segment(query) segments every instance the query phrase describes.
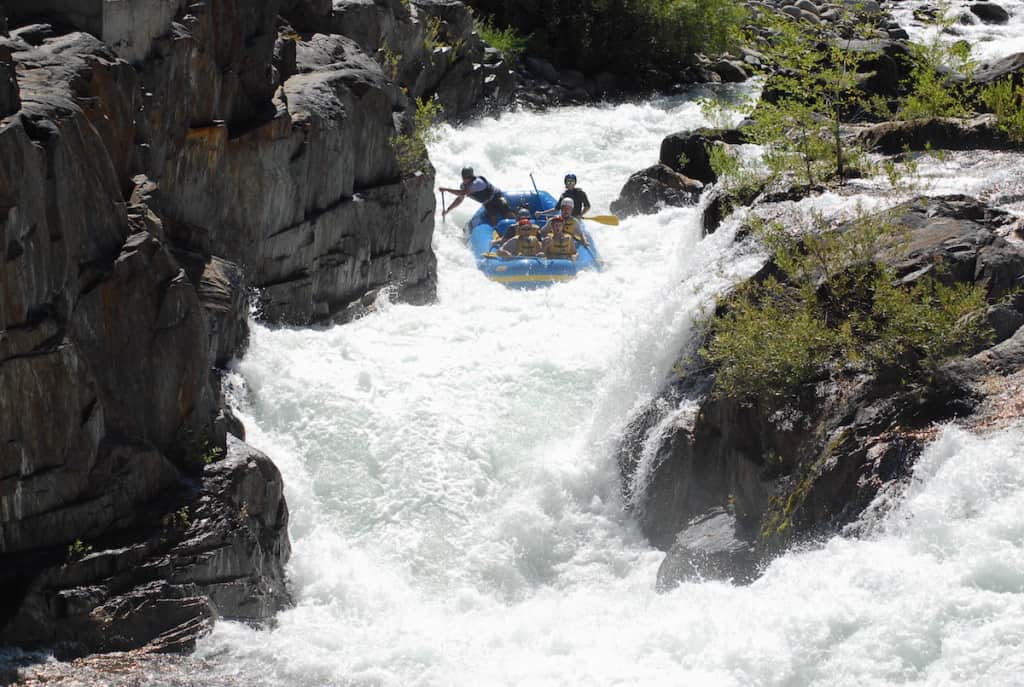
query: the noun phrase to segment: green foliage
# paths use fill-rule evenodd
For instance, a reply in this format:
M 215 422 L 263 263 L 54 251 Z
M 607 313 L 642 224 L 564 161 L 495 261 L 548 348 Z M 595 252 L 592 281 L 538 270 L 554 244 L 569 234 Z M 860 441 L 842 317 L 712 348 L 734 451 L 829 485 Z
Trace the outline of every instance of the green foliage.
M 427 146 L 432 143 L 437 134 L 435 125 L 442 113 L 442 108 L 435 100 L 425 99 L 417 99 L 415 112 L 411 129 L 408 133 L 399 134 L 391 137 L 390 142 L 398 163 L 399 169 L 403 176 L 409 176 L 425 169 L 429 164 Z
M 69 562 L 81 559 L 92 552 L 93 548 L 90 544 L 84 543 L 81 539 L 77 539 L 67 547 L 67 561 Z
M 811 24 L 776 15 L 766 20 L 772 33 L 771 40 L 760 44 L 773 70 L 768 85 L 774 97 L 758 104 L 753 113 L 754 123 L 750 130 L 753 141 L 769 147 L 764 162 L 771 178 L 792 174 L 801 184 L 816 185 L 833 179 L 843 183 L 848 167 L 865 167 L 866 161 L 864 148 L 842 136 L 841 123 L 879 112 L 880 104 L 860 89 L 862 65 L 878 54 L 862 49 L 854 49 L 856 40 L 872 38 L 874 29 L 870 23 L 860 20 L 848 8 L 841 22 L 846 28 L 844 39 L 833 37 L 829 26 Z
M 872 358 L 884 364 L 901 364 L 901 358 L 911 351 L 920 357 L 918 364 L 924 374 L 934 373 L 943 361 L 968 349 L 977 343 L 988 340 L 991 335 L 991 328 L 982 316 L 987 306 L 984 287 L 962 283 L 946 285 L 933 278 L 919 280 L 911 289 L 902 288 L 890 281 L 881 281 L 876 285 L 872 314 L 874 320 L 881 323 L 870 351 Z
M 170 529 L 177 529 L 184 530 L 188 528 L 191 522 L 190 510 L 187 505 L 175 511 L 164 515 L 161 521 L 164 527 Z
M 714 322 L 714 335 L 702 354 L 717 366 L 716 391 L 719 395 L 747 400 L 788 395 L 793 388 L 819 374 L 840 343 L 837 332 L 826 326 L 809 300 L 799 292 L 770 279 L 763 283 L 743 290 L 729 300 L 725 314 Z
M 379 61 L 392 80 L 397 80 L 401 62 L 403 57 L 401 53 L 397 53 L 392 51 L 386 40 L 378 50 Z
M 513 27 L 499 28 L 489 19 L 474 16 L 474 25 L 482 40 L 499 51 L 507 58 L 518 58 L 524 51 L 529 41 L 529 37 L 521 35 Z
M 812 218 L 813 228 L 796 235 L 777 224 L 754 224 L 755 233 L 771 251 L 776 264 L 786 276 L 785 284 L 772 278 L 740 288 L 725 300 L 723 313 L 709 322 L 710 337 L 701 354 L 717 367 L 715 394 L 745 401 L 777 401 L 791 397 L 801 385 L 826 377 L 830 371 L 848 366 L 895 367 L 907 378 L 929 383 L 937 367 L 949 357 L 963 353 L 987 337 L 990 331 L 982 315 L 987 305 L 982 285 L 945 285 L 933 276 L 922 277 L 911 287 L 903 286 L 880 256 L 896 249 L 902 242 L 902 231 L 884 216 L 870 216 L 860 211 L 857 218 L 843 229 L 828 227 L 820 216 Z
M 670 44 L 675 43 L 687 51 L 711 54 L 719 54 L 735 48 L 742 42 L 741 27 L 749 15 L 743 4 L 730 0 L 669 0 L 648 3 L 658 26 L 663 27 L 656 35 Z
M 542 29 L 538 30 L 537 43 L 547 46 L 548 56 L 558 65 L 576 68 L 589 73 L 601 71 L 640 73 L 649 69 L 672 71 L 681 69 L 694 53 L 719 54 L 740 46 L 740 29 L 749 17 L 744 3 L 739 0 L 551 0 L 538 6 Z
M 833 35 L 834 25 L 816 25 L 773 13 L 762 13 L 761 20 L 771 35 L 770 40 L 761 40 L 753 32 L 746 38 L 765 55 L 766 97 L 755 105 L 748 101 L 721 106 L 751 116 L 753 124 L 744 130 L 750 141 L 766 148 L 759 164 L 732 162 L 723 154 L 712 157 L 712 167 L 725 184 L 749 188 L 762 187 L 787 179 L 810 187 L 833 181 L 844 183 L 850 168 L 868 172 L 874 168 L 862 145 L 842 132 L 844 122 L 885 113 L 885 103 L 860 89 L 864 64 L 878 54 L 864 49 L 875 28 L 847 7 L 841 20 L 842 38 Z M 715 103 L 702 103 L 702 111 L 711 118 L 722 117 Z
M 999 81 L 988 85 L 981 92 L 981 99 L 992 111 L 996 115 L 999 128 L 1003 131 L 1014 141 L 1018 143 L 1024 143 L 1024 85 L 1014 86 L 1011 76 Z
M 737 155 L 731 154 L 725 144 L 714 144 L 708 147 L 709 162 L 718 179 L 718 184 L 725 192 L 725 205 L 723 209 L 723 215 L 732 211 L 732 202 L 748 203 L 763 191 L 769 179 L 760 166 L 743 163 Z
M 950 44 L 943 40 L 943 31 L 950 28 L 955 22 L 955 17 L 941 8 L 932 21 L 936 30 L 931 40 L 924 44 L 909 43 L 913 64 L 907 85 L 910 91 L 900 104 L 898 114 L 903 119 L 920 119 L 934 117 L 960 117 L 968 115 L 970 111 L 966 104 L 966 91 L 952 86 L 951 80 L 957 78 L 965 80 L 974 69 L 970 46 L 966 41 L 960 41 Z
M 204 467 L 223 458 L 224 453 L 224 449 L 217 446 L 211 446 L 207 441 L 204 446 L 204 450 L 200 456 L 200 461 Z

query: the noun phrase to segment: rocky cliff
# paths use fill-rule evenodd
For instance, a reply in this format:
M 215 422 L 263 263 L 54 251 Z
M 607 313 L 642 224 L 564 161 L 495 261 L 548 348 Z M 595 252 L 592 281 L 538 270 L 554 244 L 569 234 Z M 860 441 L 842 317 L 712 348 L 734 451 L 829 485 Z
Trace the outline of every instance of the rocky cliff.
M 481 65 L 483 49 L 465 9 L 457 2 L 356 2 L 312 0 L 10 0 L 0 12 L 0 480 L 0 643 L 59 646 L 69 653 L 147 646 L 159 649 L 185 647 L 215 616 L 263 621 L 288 602 L 283 570 L 290 551 L 281 477 L 269 459 L 243 444 L 244 431 L 224 407 L 219 370 L 244 350 L 251 306 L 271 321 L 302 323 L 348 315 L 369 293 L 386 286 L 394 297 L 422 303 L 433 298 L 436 263 L 430 247 L 434 207 L 432 169 L 402 169 L 390 139 L 411 130 L 412 97 L 437 98 L 451 117 L 465 116 L 487 98 L 501 97 L 499 79 Z
M 636 418 L 619 455 L 628 498 L 652 544 L 669 551 L 657 579 L 661 589 L 698 576 L 750 581 L 764 563 L 783 548 L 819 535 L 830 535 L 857 519 L 881 488 L 894 488 L 905 478 L 927 440 L 934 435 L 935 424 L 956 418 L 973 425 L 989 424 L 999 413 L 991 399 L 1019 395 L 1024 387 L 1024 300 L 1019 293 L 1024 273 L 1024 246 L 1019 235 L 1019 219 L 965 195 L 916 200 L 898 208 L 894 216 L 907 233 L 906 252 L 888 257 L 907 286 L 941 268 L 943 280 L 984 286 L 989 304 L 986 317 L 994 335 L 981 352 L 946 365 L 932 384 L 911 384 L 895 369 L 872 373 L 844 371 L 804 387 L 789 404 L 712 397 L 709 393 L 715 371 L 707 366 L 669 383 L 661 397 Z

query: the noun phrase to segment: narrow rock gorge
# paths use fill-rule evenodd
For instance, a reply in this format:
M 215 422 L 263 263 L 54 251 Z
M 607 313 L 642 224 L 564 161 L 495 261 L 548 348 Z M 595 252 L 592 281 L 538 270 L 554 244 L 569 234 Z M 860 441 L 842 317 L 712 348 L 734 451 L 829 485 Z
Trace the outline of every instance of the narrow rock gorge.
M 0 12 L 0 325 L 0 643 L 55 647 L 66 655 L 141 647 L 164 650 L 187 647 L 217 616 L 261 622 L 289 603 L 284 572 L 290 549 L 281 477 L 271 460 L 244 443 L 244 429 L 225 406 L 221 371 L 245 349 L 251 310 L 269 322 L 300 324 L 353 317 L 383 288 L 395 299 L 424 304 L 433 298 L 436 270 L 431 244 L 434 205 L 432 168 L 402 169 L 391 139 L 411 131 L 416 98 L 435 99 L 454 119 L 504 95 L 508 69 L 482 66 L 484 50 L 465 7 L 455 2 L 356 2 L 312 0 L 103 1 L 12 0 Z

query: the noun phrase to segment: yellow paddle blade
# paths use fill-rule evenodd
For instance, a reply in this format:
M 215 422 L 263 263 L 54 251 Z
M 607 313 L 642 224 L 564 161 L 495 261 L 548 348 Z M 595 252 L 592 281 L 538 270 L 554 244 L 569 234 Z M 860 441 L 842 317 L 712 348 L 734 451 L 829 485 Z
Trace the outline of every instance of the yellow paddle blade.
M 606 225 L 614 226 L 618 226 L 620 222 L 619 218 L 615 215 L 598 215 L 596 216 L 589 216 L 583 217 L 584 220 L 591 221 Z
M 496 253 L 492 252 L 488 252 L 481 254 L 481 257 L 488 258 L 497 258 L 498 256 Z

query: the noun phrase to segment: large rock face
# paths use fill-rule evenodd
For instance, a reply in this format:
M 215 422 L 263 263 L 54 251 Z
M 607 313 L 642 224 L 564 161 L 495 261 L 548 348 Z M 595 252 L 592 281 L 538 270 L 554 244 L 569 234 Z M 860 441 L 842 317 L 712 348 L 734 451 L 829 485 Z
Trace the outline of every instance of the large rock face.
M 264 620 L 288 602 L 283 571 L 289 550 L 280 476 L 270 461 L 226 434 L 244 432 L 224 406 L 217 370 L 246 347 L 250 289 L 261 288 L 264 318 L 300 323 L 337 316 L 385 285 L 397 297 L 422 303 L 433 298 L 435 263 L 430 247 L 434 201 L 429 161 L 416 174 L 399 167 L 390 139 L 409 130 L 413 104 L 375 55 L 355 40 L 327 33 L 347 5 L 323 0 L 208 0 L 197 2 L 138 0 L 14 0 L 0 46 L 0 643 L 62 645 L 71 653 L 148 645 L 159 650 L 187 646 L 215 616 Z M 454 114 L 470 112 L 485 90 L 470 42 L 456 55 L 441 44 L 472 30 L 468 13 L 457 2 L 373 3 L 380 38 L 403 35 L 410 46 L 442 56 L 422 71 L 412 50 L 404 68 L 411 96 L 448 92 Z M 450 85 L 470 74 L 475 81 L 462 91 Z
M 195 279 L 184 269 L 146 193 L 127 193 L 146 178 L 131 179 L 140 88 L 136 72 L 93 35 L 75 33 L 42 40 L 39 45 L 11 41 L 11 60 L 18 65 L 20 110 L 0 121 L 0 249 L 3 253 L 0 293 L 0 619 L 0 643 L 39 644 L 74 641 L 72 652 L 137 646 L 174 627 L 185 644 L 202 626 L 195 620 L 219 614 L 262 620 L 288 599 L 280 580 L 288 551 L 279 481 L 273 468 L 262 467 L 244 489 L 218 488 L 215 477 L 225 470 L 243 470 L 225 460 L 203 472 L 203 458 L 224 455 L 226 421 L 213 364 L 237 354 L 245 338 L 246 290 L 225 279 L 217 299 L 209 286 L 216 273 L 231 274 L 231 263 L 199 252 Z M 245 496 L 250 490 L 276 509 L 273 523 L 254 519 L 250 536 L 267 544 L 267 559 L 245 567 L 254 550 L 239 544 L 221 554 L 238 575 L 194 580 L 187 593 L 167 583 L 166 573 L 181 565 L 183 554 L 169 550 L 158 526 L 169 512 L 185 513 L 199 494 L 216 492 L 222 500 Z M 218 590 L 235 578 L 241 586 L 233 603 L 218 601 Z M 269 498 L 255 483 L 278 490 Z
M 287 530 L 288 515 L 279 472 L 268 458 L 233 438 L 228 441 L 227 456 L 206 466 L 197 484 L 181 484 L 180 493 L 135 510 L 136 528 L 70 546 L 64 556 L 10 556 L 4 572 L 5 583 L 20 591 L 18 610 L 5 609 L 3 640 L 24 645 L 55 646 L 63 655 L 144 647 L 162 651 L 185 648 L 218 616 L 253 621 L 269 618 L 287 602 L 283 564 L 290 552 Z
M 1012 296 L 1024 273 L 1024 247 L 1001 236 L 1016 219 L 965 196 L 915 201 L 900 207 L 899 220 L 908 230 L 906 253 L 892 259 L 900 279 L 909 284 L 943 265 L 942 280 L 985 285 L 991 304 L 989 318 L 996 335 L 990 348 L 944 369 L 940 390 L 925 394 L 891 374 L 846 376 L 806 389 L 793 406 L 783 409 L 708 397 L 711 376 L 700 373 L 672 383 L 658 403 L 636 418 L 619 458 L 629 497 L 652 544 L 673 552 L 659 576 L 659 585 L 666 588 L 699 575 L 744 579 L 761 560 L 791 543 L 813 535 L 832 532 L 855 519 L 884 485 L 905 476 L 937 422 L 970 415 L 999 379 L 1019 375 L 1024 366 L 1024 297 Z M 637 474 L 641 445 L 655 438 L 659 444 L 650 470 Z M 730 524 L 716 509 L 728 510 L 733 536 L 721 534 Z M 669 428 L 659 439 L 648 436 L 655 426 Z M 662 408 L 678 408 L 674 420 L 667 422 Z

